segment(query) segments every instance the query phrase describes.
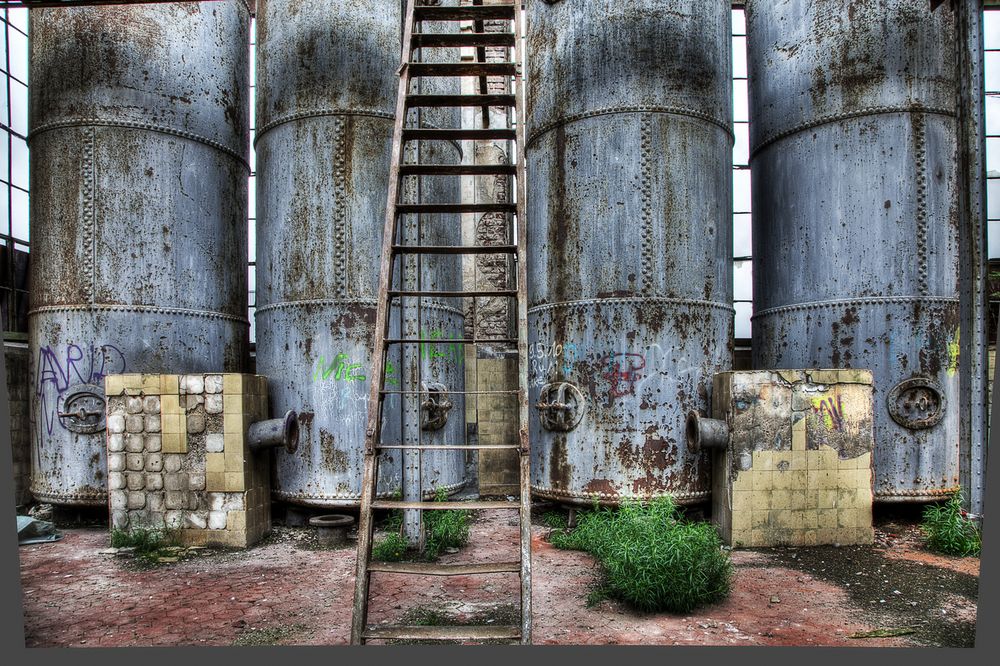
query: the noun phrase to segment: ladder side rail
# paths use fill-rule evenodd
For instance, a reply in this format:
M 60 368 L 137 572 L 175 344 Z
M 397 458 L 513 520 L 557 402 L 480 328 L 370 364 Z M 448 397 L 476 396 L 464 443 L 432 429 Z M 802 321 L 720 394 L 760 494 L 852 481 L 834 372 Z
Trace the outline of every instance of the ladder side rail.
M 389 303 L 387 294 L 392 276 L 392 251 L 397 219 L 396 208 L 399 186 L 399 167 L 402 148 L 402 128 L 405 122 L 406 107 L 405 100 L 409 84 L 409 74 L 406 63 L 411 59 L 415 0 L 407 0 L 401 55 L 400 77 L 397 94 L 396 115 L 391 152 L 390 168 L 379 280 L 379 299 L 377 303 L 374 347 L 372 366 L 369 407 L 365 444 L 365 464 L 362 483 L 361 506 L 359 518 L 355 592 L 351 631 L 351 644 L 362 645 L 367 622 L 370 576 L 368 569 L 373 538 L 372 503 L 376 491 L 378 469 L 376 439 L 380 436 L 386 348 L 383 341 L 389 334 Z
M 523 39 L 524 9 L 521 0 L 514 0 L 515 61 L 518 65 L 513 80 L 515 98 L 516 130 L 517 199 L 516 203 L 517 229 L 517 298 L 519 410 L 519 440 L 521 447 L 519 458 L 520 502 L 521 608 L 522 621 L 521 644 L 530 644 L 532 627 L 531 574 L 531 548 L 530 449 L 528 425 L 527 330 L 527 280 L 526 261 L 527 247 L 525 160 L 525 113 L 523 76 L 525 64 Z

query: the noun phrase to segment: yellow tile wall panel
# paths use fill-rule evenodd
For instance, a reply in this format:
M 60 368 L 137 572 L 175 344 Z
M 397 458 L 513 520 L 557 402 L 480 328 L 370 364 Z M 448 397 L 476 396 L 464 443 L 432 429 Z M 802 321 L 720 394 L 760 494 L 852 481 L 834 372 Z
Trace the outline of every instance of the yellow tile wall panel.
M 772 472 L 769 470 L 759 470 L 755 468 L 753 471 L 753 491 L 769 491 L 772 487 Z
M 243 426 L 244 422 L 242 411 L 233 413 L 227 412 L 224 415 L 224 433 L 228 435 L 230 434 L 240 436 L 242 442 L 242 435 L 246 432 Z
M 117 396 L 124 392 L 125 389 L 123 376 L 119 375 L 113 375 L 105 378 L 105 394 L 109 396 Z
M 225 393 L 223 398 L 224 406 L 224 414 L 228 415 L 232 414 L 237 415 L 241 414 L 243 410 L 243 398 L 242 394 L 232 394 L 228 393 Z
M 225 483 L 225 471 L 221 472 L 206 472 L 206 492 L 225 492 L 226 488 Z
M 806 451 L 806 417 L 793 414 L 792 433 L 792 451 Z
M 243 474 L 240 472 L 231 472 L 227 471 L 225 474 L 225 492 L 242 492 L 245 488 Z
M 175 395 L 179 394 L 179 379 L 177 375 L 160 375 L 160 390 L 161 394 L 171 394 Z
M 207 473 L 222 473 L 226 471 L 226 463 L 224 453 L 208 452 L 206 455 L 206 469 Z
M 161 391 L 161 376 L 157 374 L 147 374 L 142 376 L 142 389 L 145 394 L 150 395 L 159 395 Z
M 244 376 L 236 373 L 227 373 L 223 375 L 223 388 L 224 394 L 229 395 L 242 394 L 244 391 Z

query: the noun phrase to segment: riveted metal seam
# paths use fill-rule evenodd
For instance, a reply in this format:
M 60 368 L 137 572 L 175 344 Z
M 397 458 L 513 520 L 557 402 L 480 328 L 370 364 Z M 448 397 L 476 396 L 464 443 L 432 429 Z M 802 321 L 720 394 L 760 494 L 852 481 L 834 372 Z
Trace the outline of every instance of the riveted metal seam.
M 350 493 L 297 493 L 294 491 L 272 490 L 272 496 L 283 501 L 296 500 L 353 500 L 360 501 L 360 493 L 356 494 Z M 434 485 L 435 491 L 424 490 L 424 496 L 429 498 L 433 496 L 437 489 L 441 489 L 450 494 L 464 487 L 467 483 L 463 481 L 458 483 L 443 485 Z M 378 498 L 389 498 L 395 494 L 392 492 L 377 493 Z
M 628 303 L 642 304 L 647 303 L 657 303 L 724 310 L 729 313 L 735 313 L 735 308 L 730 304 L 702 300 L 659 297 L 618 297 L 605 299 L 588 299 L 546 304 L 527 308 L 529 314 L 547 310 L 609 304 Z
M 120 305 L 88 303 L 89 304 L 71 305 L 44 306 L 28 311 L 28 317 L 51 313 L 82 312 L 90 311 L 103 312 L 123 312 L 149 314 L 162 314 L 167 315 L 226 320 L 247 325 L 251 322 L 246 318 L 213 311 L 138 305 Z
M 954 118 L 958 115 L 952 109 L 925 107 L 917 105 L 909 106 L 889 106 L 869 107 L 859 110 L 824 116 L 774 133 L 758 142 L 751 150 L 750 159 L 754 158 L 757 154 L 775 142 L 823 125 L 875 115 L 920 113 L 927 114 L 941 115 Z
M 344 298 L 342 299 L 308 299 L 278 302 L 256 307 L 256 315 L 267 314 L 275 310 L 295 308 L 302 308 L 316 306 L 333 306 L 358 305 L 376 307 L 378 303 L 376 299 Z M 421 302 L 421 308 L 447 312 L 457 315 L 463 315 L 463 310 L 456 308 L 435 303 Z M 393 307 L 399 309 L 398 304 Z
M 635 113 L 642 113 L 684 116 L 705 122 L 716 126 L 724 130 L 729 137 L 731 142 L 735 142 L 735 136 L 730 123 L 698 111 L 681 107 L 661 106 L 639 106 L 611 107 L 565 116 L 542 126 L 530 135 L 526 143 L 526 148 L 529 147 L 545 134 L 559 127 L 587 119 L 607 115 L 615 115 Z
M 644 494 L 618 494 L 603 492 L 575 493 L 568 491 L 553 489 L 532 485 L 531 489 L 533 494 L 545 495 L 563 498 L 568 498 L 583 501 L 598 499 L 612 500 L 618 502 L 634 499 L 648 499 L 659 495 L 654 493 Z M 711 496 L 711 491 L 679 492 L 664 491 L 662 495 L 668 495 L 676 501 L 689 501 L 707 498 Z
M 195 133 L 152 123 L 96 118 L 79 118 L 48 122 L 30 130 L 28 137 L 28 146 L 40 134 L 51 131 L 75 127 L 111 127 L 142 130 L 160 133 L 184 138 L 213 148 L 231 157 L 241 163 L 247 171 L 251 170 L 247 158 L 239 152 L 222 143 Z
M 640 192 L 641 214 L 641 257 L 642 289 L 644 293 L 651 293 L 653 288 L 654 262 L 654 235 L 652 206 L 653 198 L 652 165 L 651 153 L 652 147 L 652 118 L 650 114 L 643 114 L 640 124 Z
M 47 492 L 43 490 L 37 490 L 33 487 L 29 489 L 38 501 L 42 502 L 59 504 L 64 503 L 70 504 L 74 502 L 85 501 L 105 501 L 107 498 L 107 493 L 94 492 L 90 493 L 65 493 L 67 494 Z
M 873 495 L 877 498 L 884 497 L 928 498 L 938 498 L 942 496 L 951 495 L 959 490 L 958 485 L 950 488 L 933 489 L 911 490 L 881 491 L 876 490 Z
M 344 297 L 347 293 L 347 232 L 346 228 L 347 180 L 349 176 L 346 171 L 346 145 L 344 121 L 342 117 L 337 117 L 334 125 L 333 166 L 333 183 L 335 204 L 332 218 L 333 254 L 333 292 L 340 297 Z
M 81 226 L 83 235 L 84 251 L 84 263 L 83 267 L 89 274 L 84 281 L 84 285 L 86 292 L 86 300 L 90 303 L 94 303 L 96 291 L 96 250 L 95 227 L 95 189 L 96 185 L 94 153 L 96 140 L 96 130 L 91 127 L 84 133 L 81 160 L 81 183 L 82 191 Z
M 263 125 L 257 129 L 254 141 L 254 146 L 269 132 L 282 125 L 300 120 L 312 118 L 352 116 L 373 118 L 386 120 L 394 122 L 395 118 L 394 114 L 370 109 L 356 109 L 326 108 L 306 111 L 301 111 L 281 116 Z
M 924 302 L 959 305 L 959 299 L 950 297 L 910 296 L 898 296 L 896 297 L 873 297 L 854 299 L 846 299 L 810 302 L 774 307 L 759 311 L 752 316 L 752 320 L 787 312 L 816 309 L 830 308 L 860 305 L 901 304 Z
M 922 113 L 913 113 L 914 153 L 914 166 L 917 191 L 915 215 L 918 277 L 918 287 L 921 295 L 925 296 L 929 293 L 928 274 L 928 258 L 927 235 L 928 231 L 927 186 L 927 162 L 926 119 Z

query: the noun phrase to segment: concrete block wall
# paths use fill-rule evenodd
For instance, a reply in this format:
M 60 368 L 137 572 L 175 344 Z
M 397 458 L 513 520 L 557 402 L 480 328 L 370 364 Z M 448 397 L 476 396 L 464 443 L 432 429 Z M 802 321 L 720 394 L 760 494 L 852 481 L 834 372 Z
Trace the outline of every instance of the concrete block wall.
M 726 544 L 748 547 L 867 544 L 873 543 L 872 512 L 873 389 L 871 372 L 864 370 L 785 370 L 720 373 L 714 379 L 713 418 L 726 419 L 732 436 L 728 448 L 713 453 L 713 518 Z
M 106 377 L 108 474 L 111 526 L 121 529 L 144 527 L 174 530 L 182 544 L 248 547 L 270 532 L 270 471 L 268 454 L 251 454 L 245 437 L 250 424 L 267 418 L 267 386 L 265 377 L 239 374 L 175 375 L 125 374 Z

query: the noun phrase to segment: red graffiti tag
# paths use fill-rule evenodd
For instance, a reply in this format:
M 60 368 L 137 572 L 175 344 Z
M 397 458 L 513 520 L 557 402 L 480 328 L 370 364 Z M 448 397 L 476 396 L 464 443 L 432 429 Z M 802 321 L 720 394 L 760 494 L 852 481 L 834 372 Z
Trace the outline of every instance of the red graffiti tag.
M 611 398 L 621 397 L 627 395 L 634 395 L 634 384 L 643 377 L 639 371 L 645 367 L 646 361 L 642 355 L 630 353 L 614 353 L 602 359 L 602 365 L 607 363 L 607 371 L 602 376 L 612 384 L 609 394 Z

